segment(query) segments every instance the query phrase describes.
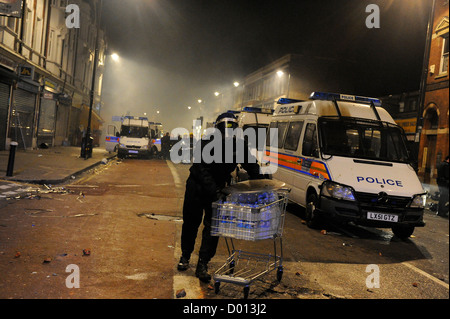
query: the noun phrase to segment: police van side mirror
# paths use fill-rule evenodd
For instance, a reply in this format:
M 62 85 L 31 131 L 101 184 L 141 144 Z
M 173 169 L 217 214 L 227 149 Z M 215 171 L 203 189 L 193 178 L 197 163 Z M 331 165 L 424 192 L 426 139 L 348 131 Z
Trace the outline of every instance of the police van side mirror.
M 312 152 L 312 156 L 318 158 L 319 158 L 319 150 L 318 148 L 314 148 Z

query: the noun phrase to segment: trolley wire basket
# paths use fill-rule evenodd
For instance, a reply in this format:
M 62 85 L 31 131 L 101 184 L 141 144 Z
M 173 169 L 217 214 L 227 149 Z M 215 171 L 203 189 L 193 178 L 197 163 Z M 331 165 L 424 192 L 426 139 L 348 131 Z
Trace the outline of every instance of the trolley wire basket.
M 236 284 L 244 287 L 244 298 L 248 297 L 250 284 L 273 270 L 277 270 L 276 280 L 281 281 L 283 272 L 282 259 L 282 235 L 289 189 L 269 190 L 259 190 L 254 191 L 234 192 L 228 195 L 225 201 L 220 201 L 213 203 L 211 235 L 224 237 L 229 255 L 226 262 L 214 273 L 213 278 L 215 282 L 215 292 L 219 293 L 221 282 Z M 250 241 L 256 241 L 266 239 L 273 239 L 274 254 L 263 254 L 235 249 L 233 239 L 238 239 Z M 278 255 L 277 248 L 277 240 L 280 248 Z

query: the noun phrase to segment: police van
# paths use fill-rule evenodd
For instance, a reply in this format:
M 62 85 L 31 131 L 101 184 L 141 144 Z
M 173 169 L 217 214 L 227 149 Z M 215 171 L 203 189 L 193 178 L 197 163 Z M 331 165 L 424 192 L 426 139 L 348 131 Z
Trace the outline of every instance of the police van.
M 266 160 L 278 167 L 272 178 L 285 182 L 287 187 L 291 188 L 289 199 L 306 208 L 306 222 L 309 227 L 317 228 L 323 218 L 332 218 L 342 221 L 351 221 L 357 224 L 371 227 L 390 228 L 397 237 L 406 238 L 410 236 L 416 227 L 424 226 L 423 215 L 426 198 L 425 192 L 410 162 L 403 129 L 397 125 L 387 111 L 382 108 L 380 100 L 366 97 L 331 93 L 313 92 L 307 101 L 280 99 L 272 118 L 266 142 Z M 278 134 L 269 134 L 273 129 L 277 129 Z
M 228 111 L 233 113 L 237 116 L 238 126 L 240 128 L 244 131 L 248 129 L 253 129 L 255 134 L 256 140 L 248 139 L 247 140 L 249 148 L 255 151 L 255 156 L 257 157 L 256 151 L 262 152 L 265 144 L 265 140 L 267 132 L 274 110 L 272 109 L 256 107 L 244 107 L 240 112 L 232 111 Z M 248 176 L 247 172 L 243 169 L 241 165 L 237 166 L 236 174 L 232 176 L 235 180 L 237 182 L 248 180 Z M 247 135 L 244 135 L 244 138 L 247 138 Z

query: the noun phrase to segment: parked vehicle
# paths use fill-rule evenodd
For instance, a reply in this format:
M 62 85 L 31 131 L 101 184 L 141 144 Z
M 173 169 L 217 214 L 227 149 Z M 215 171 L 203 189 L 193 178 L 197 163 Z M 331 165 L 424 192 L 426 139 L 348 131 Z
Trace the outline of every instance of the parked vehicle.
M 124 158 L 128 156 L 133 156 L 144 157 L 148 158 L 150 155 L 150 136 L 149 129 L 148 118 L 145 117 L 123 116 L 120 132 L 120 141 L 118 147 L 118 158 Z
M 287 187 L 292 189 L 288 198 L 306 208 L 307 226 L 317 227 L 322 218 L 333 218 L 340 221 L 351 221 L 357 224 L 374 227 L 391 228 L 395 235 L 401 238 L 408 238 L 416 227 L 424 226 L 423 215 L 426 199 L 426 194 L 411 164 L 406 146 L 406 138 L 403 130 L 381 106 L 380 100 L 366 97 L 340 94 L 313 92 L 309 101 L 280 101 L 271 120 L 267 141 L 266 159 L 278 166 L 273 178 L 285 182 Z M 279 147 L 273 147 L 275 140 L 269 141 L 270 132 L 273 128 L 278 130 L 277 141 Z

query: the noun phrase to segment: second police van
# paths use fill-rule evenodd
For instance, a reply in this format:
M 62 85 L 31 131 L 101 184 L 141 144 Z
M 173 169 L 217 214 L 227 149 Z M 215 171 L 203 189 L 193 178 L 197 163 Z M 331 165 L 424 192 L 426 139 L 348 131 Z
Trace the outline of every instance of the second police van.
M 272 178 L 284 181 L 291 190 L 289 199 L 306 208 L 306 222 L 309 227 L 316 227 L 324 216 L 371 227 L 390 228 L 398 238 L 408 238 L 416 227 L 424 226 L 423 217 L 426 195 L 416 173 L 410 163 L 404 131 L 394 121 L 387 111 L 382 108 L 380 100 L 372 98 L 340 94 L 313 92 L 308 101 L 280 99 L 271 121 L 267 140 L 266 160 L 279 166 Z M 275 144 L 269 139 L 270 131 L 277 128 L 278 147 L 270 147 Z

